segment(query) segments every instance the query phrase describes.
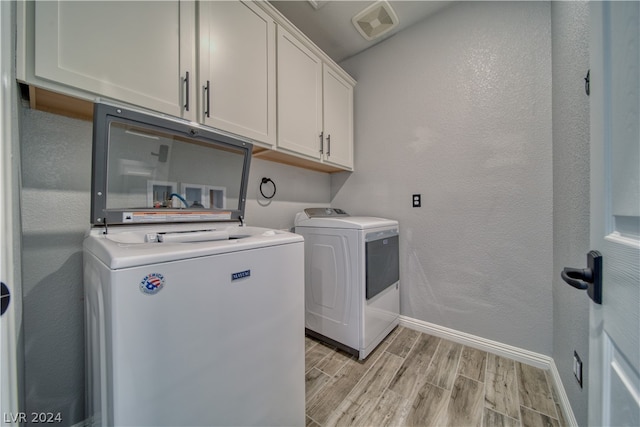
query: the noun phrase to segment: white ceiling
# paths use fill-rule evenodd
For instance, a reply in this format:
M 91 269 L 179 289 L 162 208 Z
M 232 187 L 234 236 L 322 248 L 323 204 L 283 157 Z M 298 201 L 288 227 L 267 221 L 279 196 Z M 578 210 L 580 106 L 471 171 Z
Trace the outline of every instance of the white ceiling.
M 339 62 L 352 56 L 374 45 L 400 31 L 424 19 L 453 2 L 451 1 L 403 1 L 389 0 L 388 2 L 396 13 L 399 19 L 399 25 L 392 30 L 376 39 L 369 41 L 365 40 L 355 28 L 351 22 L 351 18 L 374 2 L 367 0 L 342 0 L 316 1 L 319 7 L 315 9 L 307 0 L 289 0 L 281 1 L 271 0 L 270 3 L 274 6 L 308 37 L 335 61 Z

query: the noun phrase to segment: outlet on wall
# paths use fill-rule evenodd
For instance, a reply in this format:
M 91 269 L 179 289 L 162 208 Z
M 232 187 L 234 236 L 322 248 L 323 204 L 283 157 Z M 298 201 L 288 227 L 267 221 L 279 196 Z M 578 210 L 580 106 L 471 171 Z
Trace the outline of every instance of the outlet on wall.
M 415 207 L 421 207 L 421 194 L 413 194 L 412 199 L 412 206 Z
M 573 367 L 574 375 L 577 381 L 581 388 L 583 387 L 582 380 L 582 362 L 579 356 L 575 350 L 574 351 L 574 356 Z

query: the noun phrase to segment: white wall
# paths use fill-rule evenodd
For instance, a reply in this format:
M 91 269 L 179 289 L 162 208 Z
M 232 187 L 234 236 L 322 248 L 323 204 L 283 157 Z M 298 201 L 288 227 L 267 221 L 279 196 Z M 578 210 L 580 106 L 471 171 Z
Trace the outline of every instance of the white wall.
M 467 2 L 456 4 L 341 64 L 358 82 L 355 91 L 355 173 L 332 175 L 332 206 L 344 208 L 351 213 L 395 218 L 401 222 L 401 314 L 548 355 L 552 354 L 552 246 L 551 43 L 549 2 Z M 411 194 L 422 193 L 422 208 L 411 208 Z
M 552 2 L 553 108 L 554 245 L 553 310 L 554 325 L 553 342 L 553 357 L 579 425 L 587 425 L 589 346 L 589 300 L 586 292 L 574 289 L 561 280 L 560 273 L 564 267 L 576 267 L 583 268 L 586 264 L 586 254 L 589 250 L 590 206 L 589 183 L 590 166 L 589 149 L 589 99 L 584 90 L 584 78 L 589 68 L 589 8 L 587 0 L 566 2 Z M 573 353 L 575 349 L 583 362 L 583 389 L 579 386 L 573 375 Z
M 82 242 L 84 233 L 89 227 L 91 168 L 92 123 L 23 108 L 21 112 L 22 203 L 23 270 L 25 403 L 27 412 L 61 412 L 65 425 L 72 425 L 84 419 L 84 315 L 82 268 Z M 330 199 L 330 175 L 284 165 L 253 159 L 247 198 L 246 219 L 249 225 L 288 229 L 292 227 L 295 213 L 308 206 L 328 206 Z M 259 195 L 258 186 L 263 176 L 271 178 L 277 184 L 277 195 L 268 203 Z

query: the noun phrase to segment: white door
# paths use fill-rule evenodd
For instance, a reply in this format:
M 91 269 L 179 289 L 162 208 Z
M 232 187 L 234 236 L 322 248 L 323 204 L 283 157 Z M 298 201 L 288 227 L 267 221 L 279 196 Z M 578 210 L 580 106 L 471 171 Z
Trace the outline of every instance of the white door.
M 200 76 L 202 95 L 202 119 L 204 123 L 213 127 L 244 136 L 269 145 L 275 145 L 276 135 L 276 106 L 275 21 L 259 7 L 249 2 L 199 2 L 200 44 Z
M 17 105 L 12 59 L 13 51 L 13 38 L 2 36 L 0 40 L 0 108 L 0 281 L 2 282 L 3 296 L 8 289 L 12 293 L 7 310 L 0 317 L 0 413 L 3 417 L 3 425 L 17 425 L 18 410 L 17 345 L 18 320 L 20 316 L 20 294 L 15 290 L 19 279 L 15 275 L 19 270 L 19 250 L 16 244 L 19 240 L 16 219 L 15 197 L 17 192 L 14 188 L 18 171 L 13 161 L 17 146 L 14 142 L 16 127 L 12 107 Z M 0 2 L 0 34 L 9 34 L 11 27 L 11 2 Z M 6 295 L 1 300 L 6 300 Z
M 640 223 L 640 43 L 640 2 L 591 2 L 591 8 L 591 118 L 591 247 L 603 255 L 603 286 L 602 305 L 591 303 L 590 316 L 589 417 L 589 426 L 636 426 L 640 425 Z
M 149 2 L 145 1 L 118 2 L 80 1 L 43 1 L 35 3 L 35 73 L 37 77 L 88 91 L 98 95 L 134 104 L 176 116 L 182 115 L 187 93 L 181 93 L 184 83 L 180 71 L 180 6 L 178 1 Z
M 353 86 L 342 78 L 332 69 L 324 63 L 323 70 L 323 123 L 325 142 L 324 158 L 326 162 L 349 168 L 353 168 Z
M 322 63 L 319 57 L 285 29 L 278 25 L 277 61 L 278 71 L 277 81 L 278 111 L 278 147 L 314 159 L 320 159 L 322 151 Z

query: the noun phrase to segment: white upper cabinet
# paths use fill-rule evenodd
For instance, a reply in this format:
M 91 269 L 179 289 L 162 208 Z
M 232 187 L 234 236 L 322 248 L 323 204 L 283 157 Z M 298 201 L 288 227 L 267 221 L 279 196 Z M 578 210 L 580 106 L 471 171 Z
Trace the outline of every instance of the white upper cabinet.
M 244 136 L 271 146 L 275 144 L 276 136 L 276 105 L 275 22 L 268 14 L 250 2 L 210 1 L 199 2 L 199 62 L 200 80 L 199 93 L 201 113 L 198 119 L 207 125 Z
M 84 118 L 91 117 L 91 104 L 85 101 L 75 106 L 77 99 L 93 102 L 99 97 L 148 109 L 196 122 L 250 139 L 260 148 L 255 153 L 263 158 L 329 172 L 353 169 L 353 88 L 356 82 L 266 1 L 217 1 L 175 0 L 153 1 L 70 1 L 40 0 L 17 2 L 16 14 L 17 28 L 16 74 L 18 80 L 33 87 L 31 100 L 33 107 Z
M 325 162 L 351 169 L 353 165 L 353 85 L 345 80 L 332 68 L 324 63 L 323 72 L 323 125 L 325 142 L 324 157 Z
M 176 116 L 183 116 L 187 98 L 186 72 L 194 70 L 184 70 L 181 74 L 181 54 L 183 63 L 191 62 L 189 52 L 180 52 L 180 3 L 176 1 L 151 2 L 69 1 L 37 1 L 35 5 L 35 14 L 32 33 L 35 47 L 33 76 L 38 84 L 40 79 L 61 84 L 102 96 L 145 107 Z
M 345 169 L 353 169 L 353 83 L 346 80 L 333 68 L 327 64 L 312 50 L 284 28 L 278 26 L 278 148 Z
M 322 142 L 322 60 L 285 29 L 278 26 L 278 147 L 319 160 L 321 156 Z

